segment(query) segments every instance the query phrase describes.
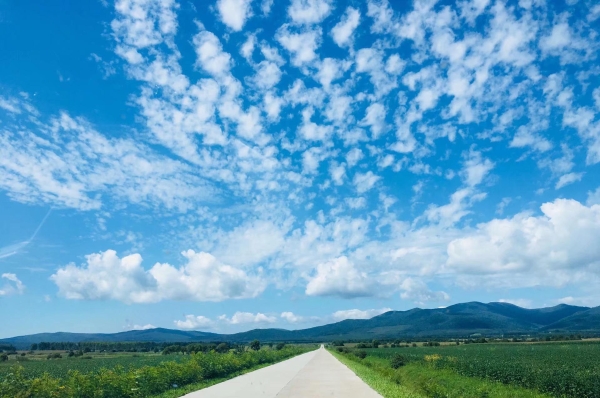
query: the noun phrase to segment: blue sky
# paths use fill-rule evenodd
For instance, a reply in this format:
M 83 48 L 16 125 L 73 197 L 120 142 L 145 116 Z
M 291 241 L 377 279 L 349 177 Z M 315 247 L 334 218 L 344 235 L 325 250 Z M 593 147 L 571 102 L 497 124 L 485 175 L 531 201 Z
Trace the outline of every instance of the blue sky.
M 592 1 L 445 1 L 221 0 L 210 1 L 122 0 L 112 1 L 0 2 L 0 163 L 0 318 L 16 320 L 0 324 L 0 337 L 47 331 L 110 332 L 154 326 L 233 333 L 257 327 L 302 328 L 348 318 L 366 318 L 390 309 L 431 308 L 467 301 L 505 301 L 532 308 L 560 303 L 599 306 L 600 258 L 600 74 L 597 56 L 600 45 L 600 6 Z

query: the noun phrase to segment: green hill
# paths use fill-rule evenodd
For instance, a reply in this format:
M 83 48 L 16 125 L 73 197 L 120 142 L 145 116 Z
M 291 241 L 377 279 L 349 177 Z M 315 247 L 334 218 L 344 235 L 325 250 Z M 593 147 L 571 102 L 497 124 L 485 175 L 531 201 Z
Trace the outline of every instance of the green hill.
M 527 309 L 506 303 L 489 303 L 469 302 L 436 309 L 423 309 L 417 308 L 406 311 L 390 311 L 370 319 L 359 320 L 351 319 L 312 328 L 296 330 L 274 329 L 257 329 L 235 334 L 220 334 L 195 331 L 185 331 L 160 328 L 130 331 L 110 334 L 66 333 L 43 333 L 9 338 L 0 340 L 0 344 L 11 344 L 18 348 L 28 348 L 32 343 L 47 342 L 86 342 L 99 341 L 114 342 L 141 341 L 164 342 L 212 342 L 216 341 L 245 342 L 257 339 L 264 342 L 275 341 L 306 342 L 310 341 L 355 340 L 405 338 L 462 337 L 477 333 L 485 335 L 496 335 L 522 333 L 542 333 L 551 331 L 580 332 L 600 332 L 600 307 L 592 308 L 567 305 L 563 304 L 552 307 L 537 309 Z

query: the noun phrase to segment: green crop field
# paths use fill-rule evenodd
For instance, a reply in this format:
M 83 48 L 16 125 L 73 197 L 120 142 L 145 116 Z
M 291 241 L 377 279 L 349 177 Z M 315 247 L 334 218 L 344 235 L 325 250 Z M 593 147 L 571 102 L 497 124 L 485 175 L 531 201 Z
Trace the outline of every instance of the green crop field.
M 600 397 L 600 344 L 596 342 L 558 343 L 543 344 L 489 344 L 445 345 L 434 347 L 381 348 L 361 350 L 367 353 L 367 363 L 369 358 L 390 360 L 397 355 L 401 355 L 407 364 L 420 365 L 429 369 L 448 370 L 459 375 L 530 389 L 555 397 L 594 398 Z M 360 362 L 361 360 L 350 353 L 349 356 Z
M 76 358 L 42 359 L 41 355 L 34 355 L 27 361 L 9 360 L 0 365 L 0 398 L 51 397 L 80 398 L 139 398 L 152 396 L 190 385 L 207 386 L 211 380 L 225 379 L 255 368 L 280 361 L 316 348 L 315 346 L 287 346 L 280 349 L 234 350 L 224 353 L 212 352 L 200 352 L 188 355 L 167 355 L 141 354 L 137 356 L 122 354 L 94 355 L 92 359 Z
M 189 357 L 181 355 L 141 354 L 107 354 L 101 355 L 91 354 L 91 359 L 85 358 L 67 358 L 65 353 L 63 353 L 64 358 L 60 359 L 46 360 L 46 354 L 40 355 L 26 356 L 24 361 L 17 361 L 13 359 L 5 362 L 0 362 L 0 378 L 11 372 L 14 365 L 19 365 L 23 367 L 23 374 L 27 377 L 38 377 L 47 372 L 51 377 L 61 378 L 66 376 L 70 370 L 85 373 L 95 372 L 103 368 L 111 369 L 121 365 L 126 370 L 140 368 L 144 366 L 155 366 L 167 361 L 174 361 L 178 362 Z

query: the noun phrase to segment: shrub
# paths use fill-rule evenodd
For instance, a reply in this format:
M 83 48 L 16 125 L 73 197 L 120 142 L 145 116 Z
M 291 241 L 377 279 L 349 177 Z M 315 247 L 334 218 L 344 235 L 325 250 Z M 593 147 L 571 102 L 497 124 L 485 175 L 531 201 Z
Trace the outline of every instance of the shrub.
M 392 357 L 390 361 L 390 365 L 393 369 L 397 369 L 403 366 L 408 362 L 406 358 L 402 355 L 401 354 L 397 354 Z
M 285 347 L 285 343 L 278 343 L 275 348 L 275 349 L 279 351 L 280 350 L 284 348 Z
M 3 353 L 1 354 L 0 355 L 0 362 L 8 361 L 8 359 L 9 359 L 7 354 Z
M 362 359 L 366 358 L 367 354 L 366 351 L 364 351 L 360 350 L 362 351 L 357 351 L 353 354 L 359 358 Z

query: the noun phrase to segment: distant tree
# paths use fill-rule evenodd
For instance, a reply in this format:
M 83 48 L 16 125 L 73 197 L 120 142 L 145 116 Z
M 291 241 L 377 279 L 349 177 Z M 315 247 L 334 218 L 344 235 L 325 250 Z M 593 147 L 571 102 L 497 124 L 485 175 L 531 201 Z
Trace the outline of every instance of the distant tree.
M 8 361 L 8 359 L 9 359 L 7 354 L 6 353 L 2 353 L 1 355 L 0 353 L 0 362 Z
M 380 344 L 378 340 L 373 340 L 372 343 L 373 348 L 378 348 Z
M 253 340 L 249 345 L 251 349 L 256 351 L 260 350 L 261 344 L 259 340 Z
M 412 347 L 417 347 L 417 344 L 416 343 L 412 343 Z
M 285 343 L 280 342 L 279 344 L 278 342 L 275 348 L 276 350 L 280 350 L 284 348 L 285 347 Z
M 32 344 L 30 349 L 33 351 L 36 350 L 38 350 L 38 345 L 39 344 L 36 343 Z
M 332 345 L 336 347 L 340 346 L 344 346 L 344 342 L 342 341 L 336 340 L 332 342 Z
M 228 352 L 230 348 L 229 344 L 225 343 L 222 343 L 218 344 L 215 350 L 216 351 L 220 353 L 224 353 Z
M 366 352 L 361 350 L 362 351 L 357 351 L 355 352 L 355 356 L 359 357 L 358 358 L 362 359 L 366 358 L 367 354 Z

